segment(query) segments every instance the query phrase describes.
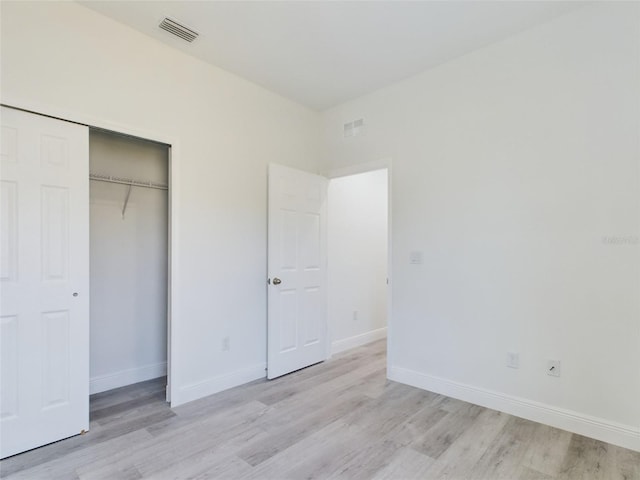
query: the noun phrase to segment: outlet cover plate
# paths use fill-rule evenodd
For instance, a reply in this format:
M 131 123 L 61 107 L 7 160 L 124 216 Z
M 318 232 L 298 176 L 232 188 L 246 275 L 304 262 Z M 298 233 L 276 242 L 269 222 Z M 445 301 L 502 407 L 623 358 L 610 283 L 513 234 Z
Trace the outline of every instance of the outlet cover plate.
M 420 265 L 423 263 L 423 259 L 422 252 L 420 251 L 411 251 L 409 255 L 409 263 L 413 265 Z

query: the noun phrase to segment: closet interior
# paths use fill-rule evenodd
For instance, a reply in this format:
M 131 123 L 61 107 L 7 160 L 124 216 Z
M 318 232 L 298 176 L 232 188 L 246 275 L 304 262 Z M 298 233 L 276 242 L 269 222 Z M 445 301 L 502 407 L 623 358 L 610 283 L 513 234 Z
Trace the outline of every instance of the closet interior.
M 164 376 L 167 370 L 168 243 L 168 180 L 169 146 L 92 128 L 90 135 L 90 388 L 92 394 Z

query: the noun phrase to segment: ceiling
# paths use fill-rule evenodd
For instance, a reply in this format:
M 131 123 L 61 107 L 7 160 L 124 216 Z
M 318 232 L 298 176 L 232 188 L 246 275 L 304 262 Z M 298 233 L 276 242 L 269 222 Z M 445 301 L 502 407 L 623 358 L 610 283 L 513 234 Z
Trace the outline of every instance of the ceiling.
M 179 50 L 234 73 L 313 109 L 322 110 L 383 87 L 548 20 L 580 6 L 579 2 L 547 1 L 363 1 L 118 1 L 80 1 L 87 7 L 114 19 Z M 199 32 L 200 36 L 192 43 L 187 43 L 157 27 L 165 15 Z

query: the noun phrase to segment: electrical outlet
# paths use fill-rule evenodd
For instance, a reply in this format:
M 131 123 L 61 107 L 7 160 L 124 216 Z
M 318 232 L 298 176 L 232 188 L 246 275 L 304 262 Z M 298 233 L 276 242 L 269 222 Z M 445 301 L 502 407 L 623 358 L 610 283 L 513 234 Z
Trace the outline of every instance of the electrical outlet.
M 411 251 L 409 255 L 409 263 L 413 265 L 419 265 L 423 263 L 422 251 Z
M 229 351 L 230 349 L 230 337 L 227 336 L 222 339 L 222 350 L 225 351 Z
M 551 376 L 560 377 L 561 375 L 561 364 L 560 360 L 548 360 L 547 365 L 547 374 Z
M 512 352 L 508 352 L 507 355 L 507 367 L 517 369 L 519 368 L 519 353 Z

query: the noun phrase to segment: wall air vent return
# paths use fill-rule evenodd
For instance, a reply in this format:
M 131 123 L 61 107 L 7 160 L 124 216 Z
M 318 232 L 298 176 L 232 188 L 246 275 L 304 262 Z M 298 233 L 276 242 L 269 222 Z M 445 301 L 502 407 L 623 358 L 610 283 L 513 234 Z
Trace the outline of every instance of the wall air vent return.
M 345 138 L 358 136 L 363 133 L 364 129 L 364 119 L 359 119 L 348 123 L 344 123 L 343 130 L 344 136 Z
M 188 42 L 192 42 L 200 35 L 197 32 L 167 17 L 160 23 L 159 27 L 164 30 Z

